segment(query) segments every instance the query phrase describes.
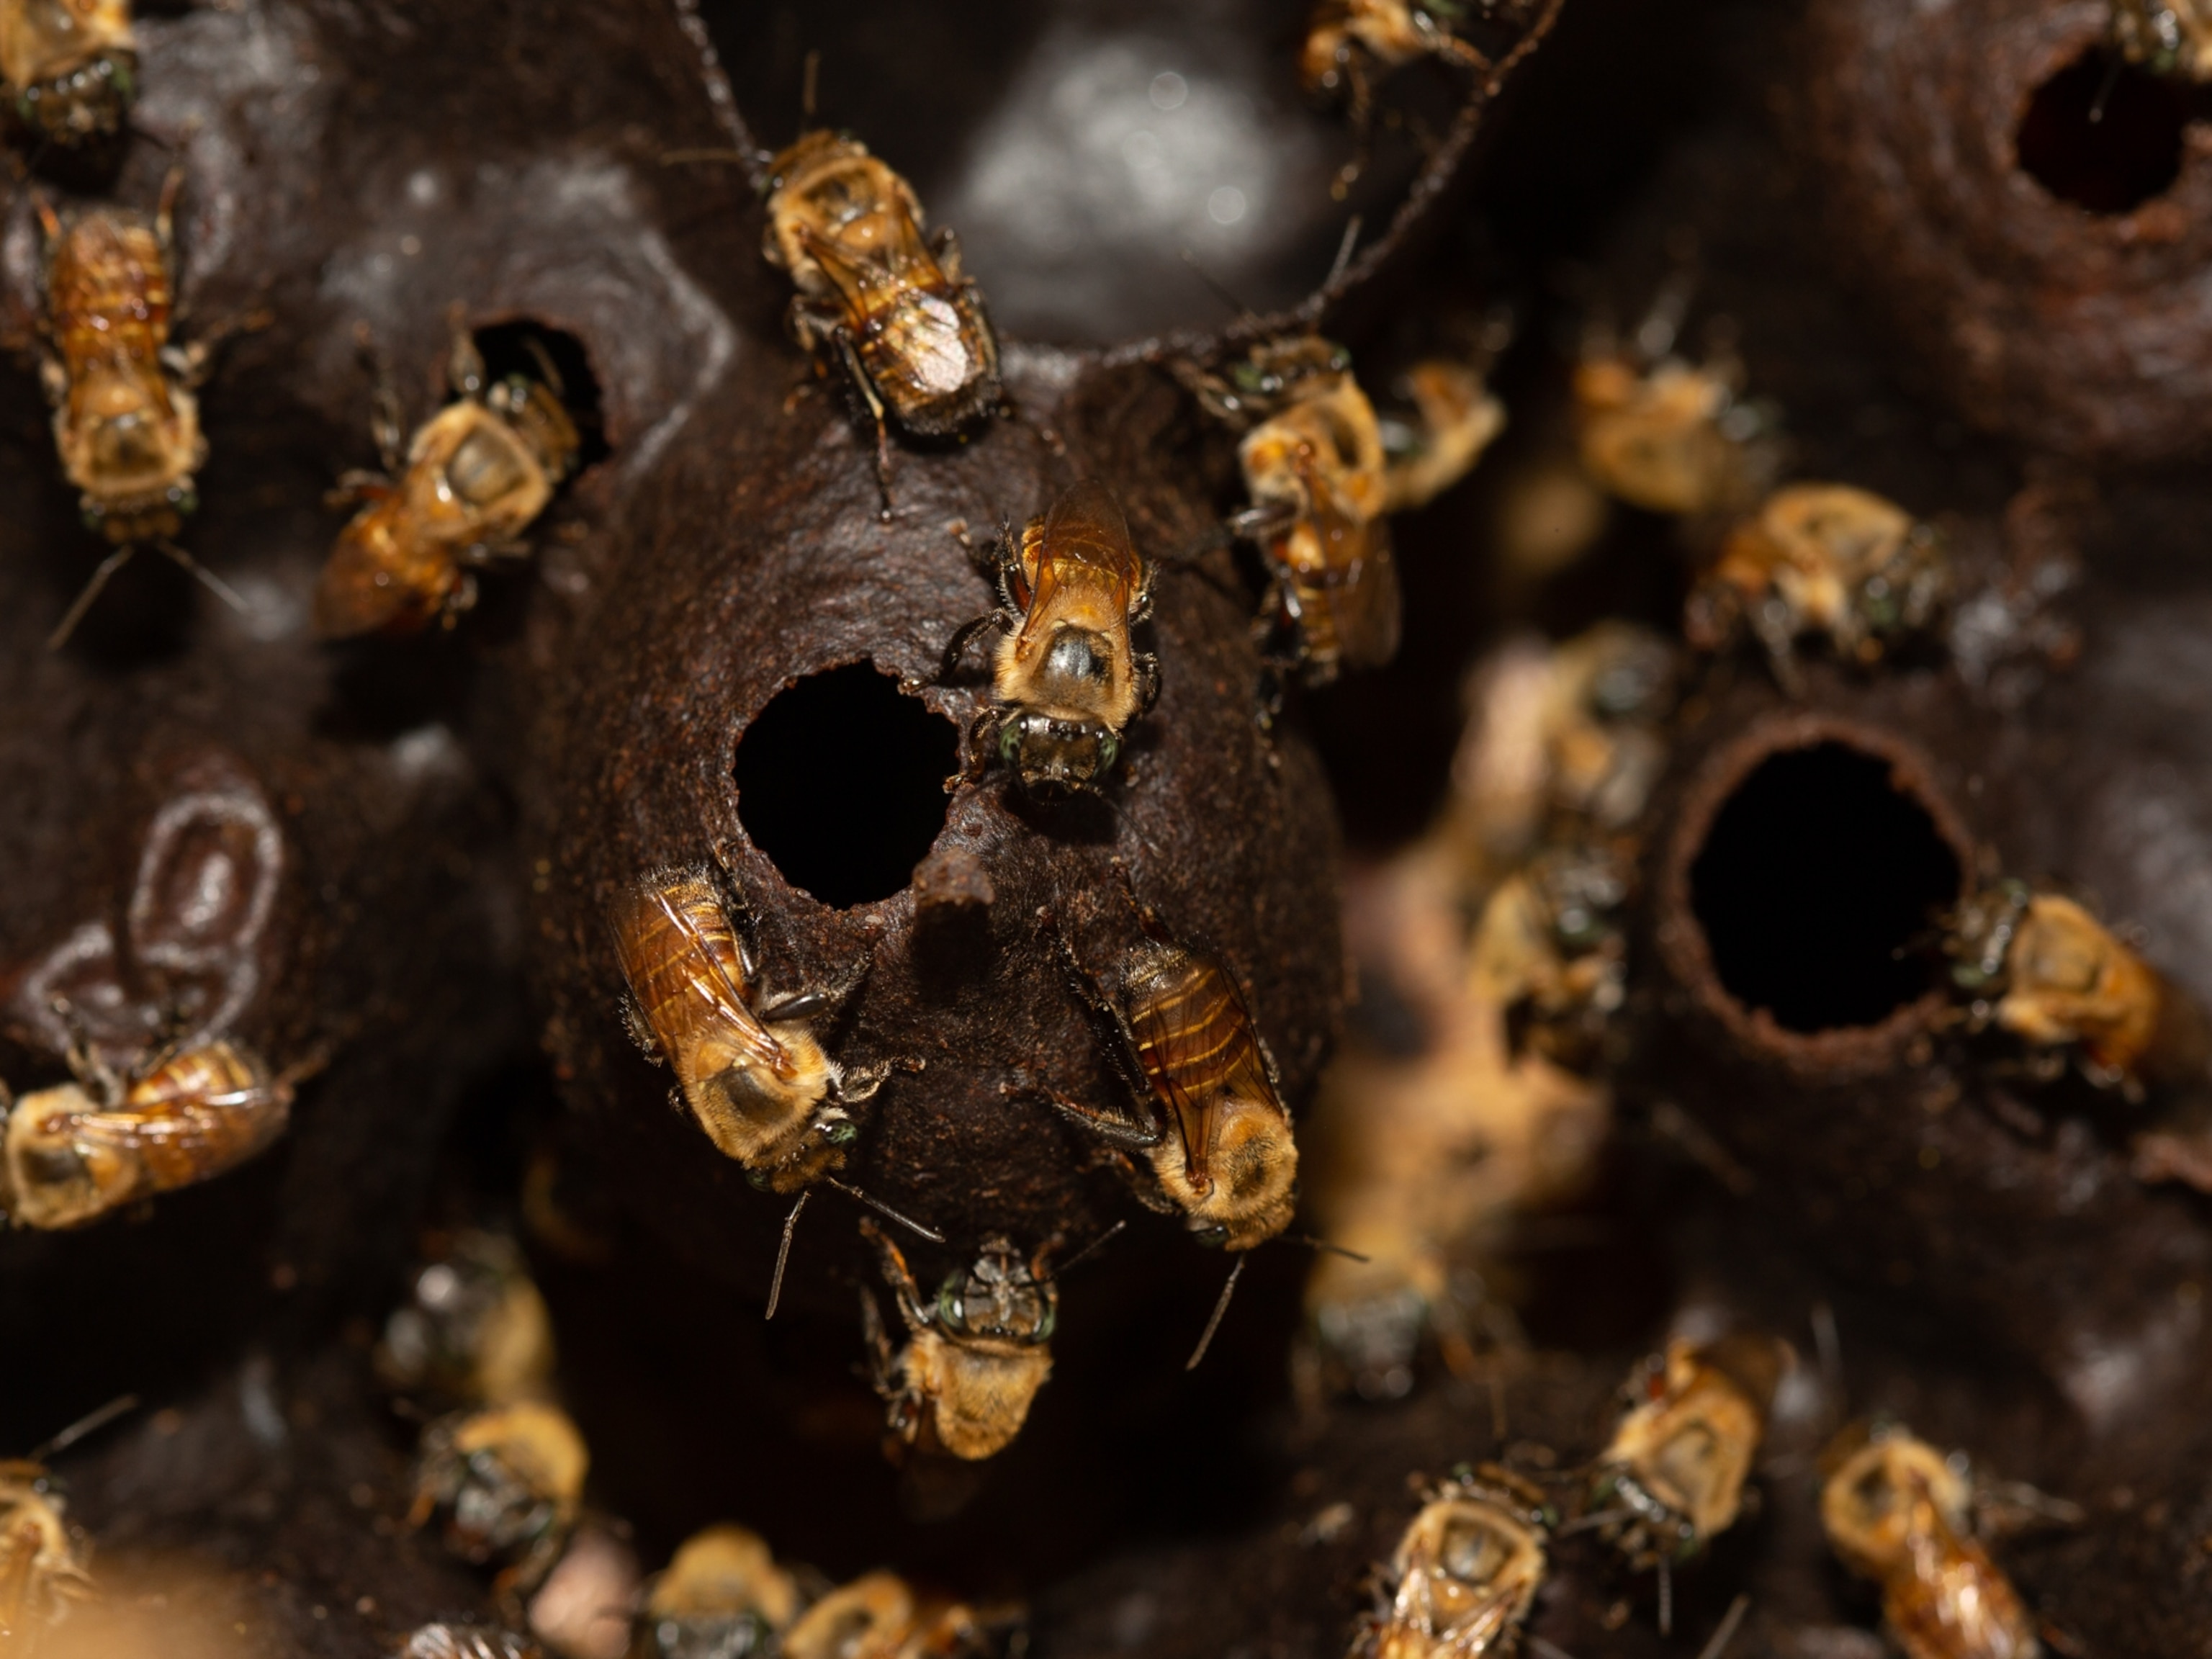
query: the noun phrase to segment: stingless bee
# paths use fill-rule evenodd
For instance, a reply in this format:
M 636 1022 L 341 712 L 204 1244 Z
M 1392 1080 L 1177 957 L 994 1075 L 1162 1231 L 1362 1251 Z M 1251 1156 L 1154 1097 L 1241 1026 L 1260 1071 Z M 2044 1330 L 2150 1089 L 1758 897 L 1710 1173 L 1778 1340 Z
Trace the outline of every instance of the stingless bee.
M 562 399 L 561 379 L 548 356 L 538 354 L 542 379 L 515 374 L 489 384 L 483 360 L 456 309 L 447 380 L 455 398 L 417 428 L 402 457 L 396 402 L 384 391 L 372 423 L 386 471 L 348 474 L 332 496 L 334 503 L 366 502 L 341 532 L 318 585 L 313 618 L 317 635 L 326 639 L 413 633 L 437 618 L 448 627 L 477 602 L 476 568 L 530 551 L 520 538 L 576 464 L 582 440 Z
M 908 1338 L 905 1346 L 895 1351 L 872 1295 L 863 1291 L 863 1318 L 875 1388 L 887 1402 L 890 1430 L 904 1445 L 971 1461 L 991 1457 L 1013 1441 L 1053 1367 L 1048 1346 L 1057 1318 L 1057 1291 L 1046 1269 L 1055 1240 L 1048 1241 L 1026 1264 L 1005 1237 L 987 1237 L 972 1265 L 947 1277 L 933 1302 L 924 1303 L 902 1253 L 883 1231 L 864 1218 L 860 1228 L 876 1247 Z
M 852 987 L 775 997 L 763 986 L 751 948 L 738 934 L 714 881 L 700 872 L 670 870 L 649 876 L 610 907 L 609 924 L 635 1007 L 625 1007 L 632 1035 L 651 1059 L 672 1065 L 689 1111 L 720 1151 L 775 1193 L 790 1194 L 841 1168 L 857 1129 L 848 1109 L 872 1097 L 890 1068 L 848 1072 L 828 1055 L 807 1021 L 841 1005 Z
M 2171 998 L 2162 976 L 2076 902 L 2056 894 L 2036 893 L 2024 882 L 2008 878 L 1966 900 L 1949 921 L 1943 937 L 1954 984 L 1973 999 L 1969 1017 L 1976 1024 L 1993 1023 L 2036 1048 L 2074 1047 L 2092 1079 L 2139 1091 Z
M 441 1511 L 446 1515 L 444 1534 L 448 1547 L 471 1564 L 503 1563 L 496 1586 L 501 1594 L 526 1592 L 544 1578 L 558 1558 L 576 1519 L 589 1460 L 584 1439 L 565 1413 L 547 1402 L 524 1401 L 438 1419 L 423 1432 L 410 1524 L 419 1528 Z
M 1487 1464 L 1433 1488 L 1401 1537 L 1389 1567 L 1388 1602 L 1365 1621 L 1352 1650 L 1354 1659 L 1506 1659 L 1517 1647 L 1519 1632 L 1547 1572 L 1549 1513 L 1537 1490 L 1502 1468 Z
M 1758 442 L 1762 417 L 1739 398 L 1730 374 L 1720 368 L 1699 367 L 1670 356 L 1643 369 L 1625 356 L 1607 352 L 1585 357 L 1576 371 L 1573 382 L 1583 469 L 1601 489 L 1633 506 L 1655 513 L 1694 516 L 1735 509 L 1754 497 L 1772 459 Z
M 64 1517 L 65 1505 L 56 1482 L 45 1467 L 34 1461 L 0 1461 L 0 1650 L 12 1650 L 14 1644 L 33 1646 L 44 1631 L 64 1619 L 73 1603 L 90 1598 L 94 1587 L 76 1540 Z
M 780 1659 L 969 1659 L 983 1650 L 982 1634 L 974 1613 L 963 1605 L 935 1598 L 924 1601 L 897 1575 L 878 1570 L 834 1590 L 810 1607 L 784 1633 Z
M 19 120 L 43 141 L 68 146 L 121 132 L 137 91 L 137 54 L 130 0 L 0 0 L 0 82 Z
M 1116 763 L 1127 723 L 1150 711 L 1160 689 L 1158 658 L 1133 649 L 1130 629 L 1150 613 L 1154 569 L 1136 550 L 1118 503 L 1105 485 L 1089 480 L 1074 486 L 1024 529 L 1018 547 L 1008 536 L 994 544 L 994 572 L 1002 599 L 1000 607 L 962 626 L 945 647 L 939 678 L 950 678 L 975 637 L 994 626 L 1005 635 L 994 652 L 994 699 L 970 730 L 970 750 L 985 766 L 994 757 L 1030 793 L 1094 789 Z
M 1424 56 L 1478 72 L 1490 66 L 1486 57 L 1451 33 L 1450 25 L 1465 14 L 1454 0 L 1320 0 L 1310 18 L 1300 57 L 1300 78 L 1308 93 L 1346 97 L 1354 129 L 1364 139 L 1369 121 L 1376 79 Z M 1337 195 L 1358 174 L 1357 161 L 1340 174 Z
M 1619 916 L 1630 892 L 1625 864 L 1607 847 L 1568 845 L 1547 848 L 1494 889 L 1484 907 L 1471 941 L 1469 970 L 1475 995 L 1504 1010 L 1515 1048 L 1525 1045 L 1569 1070 L 1585 1070 L 1599 1055 L 1607 1020 L 1626 1001 L 1626 944 Z
M 1743 623 L 1759 638 L 1786 687 L 1794 680 L 1794 643 L 1806 634 L 1823 634 L 1841 659 L 1870 665 L 1908 636 L 1928 628 L 1950 595 L 1950 568 L 1942 536 L 1892 501 L 1845 484 L 1800 483 L 1785 487 L 1769 496 L 1756 515 L 1730 533 L 1717 565 L 1697 582 L 1686 610 L 1685 631 L 1694 647 L 1719 650 Z
M 2201 0 L 2112 0 L 2112 36 L 2124 58 L 2158 74 L 2180 73 L 2197 81 L 2212 80 L 2212 10 Z
M 0 1160 L 0 1205 L 18 1226 L 46 1230 L 81 1227 L 130 1204 L 217 1176 L 261 1152 L 285 1131 L 293 1097 L 293 1077 L 273 1076 L 262 1060 L 241 1043 L 220 1039 L 155 1054 L 125 1081 L 80 1047 L 69 1056 L 82 1081 L 24 1095 L 6 1111 L 4 1160 Z
M 396 1391 L 426 1390 L 451 1401 L 495 1405 L 549 1396 L 555 1361 L 549 1312 L 515 1242 L 501 1235 L 468 1230 L 453 1239 L 449 1249 L 416 1273 L 410 1303 L 391 1314 L 374 1358 L 380 1380 Z
M 997 343 L 977 286 L 962 274 L 957 240 L 948 227 L 925 240 L 921 206 L 909 183 L 853 138 L 820 130 L 805 135 L 770 162 L 765 182 L 767 209 L 763 253 L 770 264 L 787 270 L 798 291 L 788 315 L 793 335 L 808 350 L 835 351 L 875 422 L 878 480 L 889 510 L 887 421 L 917 437 L 944 439 L 973 424 L 1000 404 L 1002 393 Z
M 1482 375 L 1464 363 L 1433 358 L 1416 363 L 1404 376 L 1402 389 L 1419 416 L 1416 424 L 1385 420 L 1379 428 L 1387 459 L 1382 510 L 1394 514 L 1417 508 L 1437 498 L 1465 477 L 1505 425 L 1504 405 L 1487 390 Z
M 1689 1559 L 1736 1520 L 1741 1508 L 1745 1485 L 1764 1432 L 1766 1406 L 1790 1356 L 1787 1346 L 1771 1338 L 1738 1335 L 1701 1347 L 1677 1339 L 1631 1378 L 1626 1393 L 1632 1403 L 1598 1461 L 1592 1491 L 1597 1513 L 1610 1516 L 1598 1530 L 1638 1571 Z
M 651 1588 L 640 1616 L 632 1659 L 745 1659 L 745 1656 L 767 1653 L 776 1634 L 790 1624 L 799 1607 L 799 1592 L 790 1574 L 776 1565 L 764 1540 L 746 1528 L 730 1523 L 708 1528 L 685 1541 Z
M 544 1650 L 532 1639 L 504 1628 L 472 1625 L 456 1625 L 441 1622 L 422 1626 L 410 1633 L 399 1650 L 398 1659 L 545 1659 Z
M 1971 1488 L 1966 1474 L 1928 1443 L 1896 1427 L 1875 1434 L 1832 1468 L 1821 1492 L 1820 1517 L 1832 1546 L 1846 1567 L 1881 1586 L 1884 1616 L 1908 1659 L 2033 1659 L 2041 1651 L 2030 1620 L 2013 1585 L 1972 1535 L 1970 1515 Z

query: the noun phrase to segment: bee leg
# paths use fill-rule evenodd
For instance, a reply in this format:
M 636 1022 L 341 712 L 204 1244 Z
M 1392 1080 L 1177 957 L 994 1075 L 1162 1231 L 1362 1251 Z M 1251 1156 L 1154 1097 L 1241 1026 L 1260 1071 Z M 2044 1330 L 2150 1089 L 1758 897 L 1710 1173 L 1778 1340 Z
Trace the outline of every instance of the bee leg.
M 468 325 L 466 310 L 458 301 L 448 310 L 448 323 L 451 337 L 447 369 L 449 388 L 459 396 L 472 398 L 480 398 L 485 386 L 487 370 Z
M 1158 658 L 1154 653 L 1143 653 L 1133 655 L 1132 665 L 1138 693 L 1137 713 L 1139 716 L 1150 714 L 1159 695 L 1161 678 Z
M 101 562 L 47 641 L 48 651 L 58 652 L 63 647 L 79 623 L 112 578 L 130 559 L 136 550 L 134 545 L 125 544 Z
M 941 659 L 936 683 L 950 683 L 968 648 L 976 636 L 988 628 L 995 624 L 1002 633 L 1011 634 L 1019 626 L 1020 617 L 1010 609 L 1000 608 L 972 619 L 957 629 L 947 645 Z
M 185 180 L 185 167 L 180 155 L 168 168 L 158 198 L 155 222 L 157 238 L 165 250 L 173 244 L 174 210 Z
M 864 401 L 873 422 L 875 432 L 875 466 L 882 501 L 881 521 L 890 523 L 894 510 L 889 479 L 890 465 L 886 417 L 883 404 L 857 356 L 848 334 L 841 329 L 838 337 L 839 349 L 848 371 Z
M 945 788 L 949 794 L 986 776 L 995 754 L 995 732 L 987 738 L 985 728 L 1001 726 L 1008 712 L 996 704 L 987 704 L 969 724 L 964 748 L 968 761 L 962 770 L 945 780 Z
M 184 568 L 234 611 L 245 615 L 250 608 L 241 596 L 175 543 L 164 538 L 155 544 L 158 550 Z
M 928 240 L 931 251 L 949 281 L 956 284 L 963 283 L 961 249 L 957 234 L 950 225 L 939 227 Z
M 1163 1133 L 1157 1124 L 1140 1123 L 1127 1115 L 1106 1109 L 1095 1108 L 1042 1085 L 1032 1085 L 1012 1091 L 1038 1098 L 1115 1146 L 1148 1151 L 1159 1143 Z

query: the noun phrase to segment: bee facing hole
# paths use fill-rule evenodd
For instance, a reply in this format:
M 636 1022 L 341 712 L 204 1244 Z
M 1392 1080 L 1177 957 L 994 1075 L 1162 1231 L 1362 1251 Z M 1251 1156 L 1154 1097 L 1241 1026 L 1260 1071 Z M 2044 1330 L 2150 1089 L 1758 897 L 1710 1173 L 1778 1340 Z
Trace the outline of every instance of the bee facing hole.
M 600 388 L 584 344 L 574 335 L 526 318 L 476 329 L 471 338 L 483 362 L 487 385 L 495 385 L 512 374 L 546 384 L 557 396 L 576 429 L 580 443 L 573 470 L 579 472 L 606 458 L 611 451 L 605 437 Z
M 827 904 L 842 908 L 891 896 L 905 886 L 945 824 L 948 799 L 943 781 L 958 767 L 957 727 L 897 688 L 896 681 L 865 660 L 805 678 L 772 698 L 739 741 L 733 769 L 739 817 L 749 836 L 788 882 Z
M 2193 93 L 2186 83 L 2125 63 L 2108 49 L 2093 46 L 2035 88 L 2014 137 L 2019 167 L 2056 198 L 2100 215 L 2124 215 L 2170 189 L 2179 177 L 2185 127 L 2195 114 Z
M 1934 927 L 1936 915 L 1960 897 L 1962 873 L 1958 855 L 1928 808 L 1900 783 L 1891 759 L 1833 739 L 1771 752 L 1737 783 L 1715 813 L 1687 872 L 1691 911 L 1704 930 L 1715 975 L 1726 992 L 1746 1007 L 1764 1010 L 1786 1031 L 1808 1034 L 1874 1025 L 1929 990 L 1933 969 L 1914 945 Z

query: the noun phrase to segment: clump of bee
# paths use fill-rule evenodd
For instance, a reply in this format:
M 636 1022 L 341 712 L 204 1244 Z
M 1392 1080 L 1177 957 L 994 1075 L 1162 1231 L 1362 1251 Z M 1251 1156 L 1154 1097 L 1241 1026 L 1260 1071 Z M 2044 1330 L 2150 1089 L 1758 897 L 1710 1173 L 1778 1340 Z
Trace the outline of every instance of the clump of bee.
M 857 1130 L 849 1109 L 869 1099 L 884 1079 L 885 1072 L 848 1072 L 827 1054 L 810 1022 L 840 1006 L 846 993 L 808 990 L 781 997 L 769 994 L 750 945 L 741 937 L 717 882 L 700 871 L 667 871 L 651 875 L 614 902 L 608 920 L 632 1002 L 626 1010 L 632 1035 L 650 1058 L 672 1066 L 684 1106 L 721 1153 L 743 1165 L 755 1182 L 781 1194 L 796 1191 L 841 1168 Z
M 1352 1650 L 1352 1659 L 1500 1659 L 1511 1654 L 1547 1572 L 1549 1530 L 1555 1519 L 1538 1491 L 1516 1475 L 1496 1465 L 1485 1465 L 1432 1488 L 1394 1552 L 1378 1610 L 1364 1620 Z
M 2042 1650 L 2017 1591 L 1977 1540 L 1971 1511 L 1972 1491 L 1962 1459 L 1949 1459 L 1899 1427 L 1892 1426 L 1866 1437 L 1861 1445 L 1832 1449 L 1820 1499 L 1821 1519 L 1830 1543 L 1846 1567 L 1881 1586 L 1885 1621 L 1908 1659 L 2033 1659 Z
M 986 1651 L 987 1632 L 967 1606 L 941 1598 L 920 1596 L 902 1577 L 887 1571 L 874 1571 L 828 1593 L 807 1609 L 783 1632 L 781 1659 L 974 1659 Z
M 498 560 L 526 556 L 530 548 L 520 538 L 549 505 L 556 489 L 577 464 L 582 440 L 562 398 L 561 376 L 541 350 L 538 378 L 514 373 L 491 383 L 482 356 L 458 313 L 454 316 L 447 379 L 454 399 L 417 428 L 402 453 L 397 401 L 383 388 L 372 423 L 385 471 L 349 474 L 331 497 L 335 504 L 364 503 L 340 533 L 317 588 L 313 617 L 317 635 L 328 639 L 415 633 L 435 620 L 450 628 L 477 600 L 476 570 Z
M 445 1542 L 453 1553 L 474 1565 L 501 1564 L 495 1588 L 501 1595 L 522 1595 L 542 1581 L 559 1558 L 578 1516 L 589 1459 L 584 1439 L 564 1412 L 547 1402 L 526 1401 L 450 1416 L 431 1424 L 422 1436 L 410 1524 L 419 1527 L 442 1514 Z
M 1745 626 L 1759 640 L 1785 687 L 1794 687 L 1796 641 L 1810 634 L 1823 636 L 1840 659 L 1870 666 L 1908 639 L 1929 629 L 1951 596 L 1952 573 L 1941 533 L 1881 496 L 1844 484 L 1796 483 L 1778 490 L 1730 534 L 1715 566 L 1699 580 L 1689 600 L 1684 625 L 1690 641 L 1702 650 L 1718 650 Z
M 2179 74 L 2197 81 L 2212 81 L 2212 13 L 2201 0 L 2113 0 L 2112 19 L 2113 40 L 2126 60 L 2158 74 Z
M 856 140 L 823 130 L 808 133 L 769 162 L 763 185 L 767 208 L 763 253 L 770 264 L 787 270 L 798 291 L 788 315 L 793 335 L 807 349 L 837 357 L 874 422 L 878 478 L 889 512 L 888 425 L 921 439 L 953 437 L 988 415 L 1003 398 L 997 344 L 978 287 L 962 273 L 957 240 L 948 227 L 925 240 L 922 209 L 910 184 Z
M 515 1242 L 503 1235 L 469 1229 L 454 1237 L 447 1249 L 416 1273 L 410 1302 L 390 1315 L 374 1358 L 380 1380 L 392 1390 L 465 1402 L 499 1405 L 550 1397 L 555 1356 L 549 1312 Z
M 45 1632 L 66 1617 L 71 1607 L 91 1597 L 94 1584 L 86 1565 L 81 1538 L 65 1520 L 65 1504 L 57 1482 L 45 1466 L 29 1460 L 0 1461 L 0 1650 L 33 1650 Z
M 974 639 L 993 627 L 1004 635 L 994 653 L 993 698 L 970 731 L 971 774 L 995 762 L 1007 768 L 1024 791 L 1036 795 L 1096 789 L 1116 763 L 1129 722 L 1150 711 L 1160 689 L 1158 659 L 1133 647 L 1130 630 L 1150 613 L 1154 569 L 1135 550 L 1119 505 L 1104 485 L 1080 483 L 1025 527 L 1018 546 L 1009 536 L 995 544 L 991 564 L 1002 605 L 961 627 L 946 646 L 939 678 L 951 678 Z
M 5 0 L 0 5 L 0 92 L 25 130 L 43 143 L 73 147 L 113 137 L 123 131 L 137 93 L 137 58 L 130 0 Z
M 1766 416 L 1741 396 L 1738 369 L 1727 359 L 1701 366 L 1669 354 L 1651 361 L 1613 349 L 1598 349 L 1585 356 L 1573 379 L 1582 465 L 1591 479 L 1609 494 L 1646 511 L 1689 518 L 1737 511 L 1756 499 L 1776 461 Z
M 862 1307 L 874 1385 L 887 1403 L 890 1433 L 898 1445 L 971 1461 L 990 1457 L 1012 1442 L 1052 1369 L 1049 1341 L 1057 1319 L 1057 1291 L 1047 1269 L 1054 1239 L 1025 1261 L 1005 1237 L 987 1238 L 969 1267 L 948 1276 L 933 1300 L 925 1303 L 897 1246 L 872 1221 L 862 1220 L 862 1231 L 875 1246 L 908 1340 L 895 1351 L 872 1296 L 863 1291 Z
M 81 1080 L 24 1096 L 10 1103 L 0 1090 L 0 1106 L 6 1106 L 4 1158 L 0 1158 L 0 1204 L 16 1227 L 51 1230 L 81 1227 L 146 1199 L 217 1176 L 263 1152 L 287 1127 L 294 1092 L 291 1079 L 276 1075 L 243 1042 L 216 1038 L 153 1053 L 126 1078 L 118 1076 L 94 1054 L 74 1046 L 69 1057 Z
M 744 1527 L 726 1523 L 706 1528 L 686 1540 L 650 1587 L 638 1618 L 632 1659 L 745 1659 L 745 1656 L 765 1653 L 796 1616 L 802 1599 L 793 1575 L 776 1564 L 765 1541 Z

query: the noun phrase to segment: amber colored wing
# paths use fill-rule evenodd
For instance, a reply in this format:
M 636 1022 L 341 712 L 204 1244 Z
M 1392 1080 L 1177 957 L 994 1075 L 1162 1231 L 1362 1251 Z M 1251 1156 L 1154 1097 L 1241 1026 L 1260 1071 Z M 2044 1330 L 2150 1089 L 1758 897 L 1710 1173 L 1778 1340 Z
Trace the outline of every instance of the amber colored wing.
M 72 1123 L 70 1139 L 78 1144 L 104 1145 L 145 1171 L 144 1191 L 173 1191 L 223 1173 L 258 1154 L 280 1136 L 289 1121 L 289 1094 L 276 1089 L 241 1091 L 214 1100 L 167 1101 L 141 1110 L 89 1113 Z
M 1258 1048 L 1255 1027 L 1233 978 L 1218 963 L 1195 956 L 1177 985 L 1130 1012 L 1144 1070 L 1158 1099 L 1175 1115 L 1193 1185 L 1203 1188 L 1210 1180 L 1210 1160 L 1217 1107 L 1227 1091 L 1271 1102 L 1276 1099 Z
M 1344 556 L 1334 562 L 1318 584 L 1328 606 L 1340 646 L 1343 662 L 1349 666 L 1380 666 L 1395 657 L 1401 638 L 1402 613 L 1401 586 L 1386 524 L 1379 520 L 1352 527 L 1336 542 Z
M 1930 1530 L 1913 1539 L 1910 1565 L 1892 1581 L 1884 1599 L 1885 1612 L 1906 1653 L 1917 1659 L 1944 1659 L 1950 1655 L 1972 1655 L 1976 1659 L 2026 1659 L 2038 1650 L 2030 1621 L 2011 1584 L 1977 1542 L 1957 1535 L 1937 1516 Z
M 796 228 L 800 243 L 836 286 L 856 323 L 881 304 L 884 290 L 899 281 L 907 281 L 937 290 L 948 285 L 912 216 L 901 206 L 894 204 L 885 210 L 896 215 L 900 230 L 895 241 L 859 257 L 804 222 Z
M 790 1069 L 786 1050 L 753 1014 L 744 994 L 744 976 L 734 936 L 706 883 L 690 877 L 669 884 L 655 884 L 636 895 L 615 933 L 625 976 L 658 1042 L 687 1088 L 703 1079 L 695 1057 L 711 1048 L 720 1060 L 714 1071 L 747 1057 L 782 1074 Z
M 1119 503 L 1105 484 L 1087 479 L 1073 486 L 1056 501 L 1045 517 L 1024 631 L 1026 638 L 1030 624 L 1054 614 L 1056 597 L 1064 582 L 1086 579 L 1112 592 L 1115 616 L 1125 615 L 1145 577 L 1144 562 L 1136 550 Z

